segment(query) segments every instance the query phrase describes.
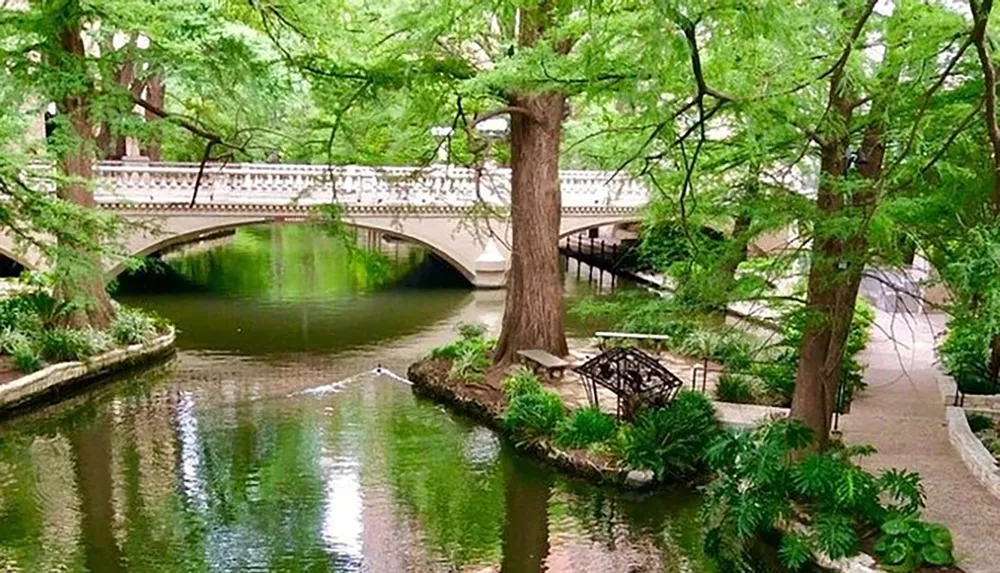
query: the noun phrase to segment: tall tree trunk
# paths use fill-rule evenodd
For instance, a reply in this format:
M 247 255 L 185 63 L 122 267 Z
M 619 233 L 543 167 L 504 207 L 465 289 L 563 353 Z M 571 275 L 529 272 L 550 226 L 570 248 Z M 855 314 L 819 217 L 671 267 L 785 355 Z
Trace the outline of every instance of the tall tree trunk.
M 515 95 L 509 103 L 531 114 L 512 114 L 511 128 L 512 214 L 512 248 L 505 309 L 501 333 L 495 356 L 496 364 L 512 363 L 518 350 L 532 348 L 541 349 L 561 357 L 568 353 L 564 327 L 558 245 L 561 213 L 561 195 L 559 183 L 559 163 L 562 121 L 565 108 L 565 95 L 556 91 L 547 93 Z
M 559 166 L 562 123 L 566 112 L 566 95 L 556 90 L 537 93 L 513 93 L 508 98 L 511 108 L 518 111 L 511 113 L 511 186 L 512 247 L 504 317 L 495 356 L 495 364 L 504 365 L 513 362 L 518 350 L 533 348 L 547 351 L 560 357 L 569 354 L 564 330 L 558 244 L 561 209 Z M 553 17 L 556 5 L 543 2 L 538 4 L 528 3 L 519 9 L 518 46 L 531 47 L 542 38 Z M 573 41 L 560 39 L 552 48 L 563 55 L 571 50 Z
M 67 320 L 71 325 L 79 327 L 90 326 L 101 328 L 108 326 L 115 313 L 104 285 L 101 262 L 81 245 L 66 245 L 68 252 L 62 254 L 63 260 L 54 261 L 59 270 L 56 293 L 60 298 L 77 303 Z M 95 207 L 93 195 L 87 184 L 93 180 L 93 161 L 94 135 L 89 113 L 86 93 L 74 92 L 63 96 L 60 102 L 60 110 L 68 120 L 73 135 L 67 138 L 66 148 L 60 150 L 59 165 L 63 174 L 67 179 L 58 186 L 57 195 L 60 199 L 74 203 L 84 208 L 91 209 Z M 59 32 L 60 45 L 65 52 L 79 58 L 84 58 L 84 49 L 79 22 L 64 25 Z
M 821 147 L 821 179 L 816 200 L 820 218 L 815 224 L 807 292 L 806 319 L 791 412 L 791 416 L 802 421 L 815 432 L 819 449 L 827 447 L 841 379 L 841 370 L 867 256 L 869 219 L 874 209 L 882 174 L 885 136 L 883 123 L 887 96 L 876 98 L 872 103 L 856 163 L 857 175 L 867 184 L 846 196 L 838 185 L 851 168 L 848 152 L 850 127 L 853 113 L 858 101 L 843 95 L 839 74 L 834 74 L 830 90 L 831 109 L 836 110 L 839 125 L 830 130 L 834 134 Z M 848 221 L 856 231 L 845 239 L 839 231 Z M 882 79 L 886 85 L 899 79 L 895 75 Z
M 162 118 L 155 114 L 147 113 L 146 118 L 147 123 L 150 124 L 151 132 L 148 137 L 148 142 L 145 150 L 145 154 L 151 162 L 161 162 L 161 135 L 152 123 L 161 121 Z M 165 109 L 165 97 L 166 87 L 161 74 L 155 73 L 148 78 L 146 85 L 147 89 L 147 95 L 146 99 L 154 106 L 160 109 Z

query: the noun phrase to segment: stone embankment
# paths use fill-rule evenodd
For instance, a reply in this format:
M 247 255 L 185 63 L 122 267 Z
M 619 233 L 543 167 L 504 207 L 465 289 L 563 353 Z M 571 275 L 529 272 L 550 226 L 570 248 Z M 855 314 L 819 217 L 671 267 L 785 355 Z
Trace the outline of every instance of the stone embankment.
M 85 361 L 77 361 L 54 364 L 40 370 L 0 385 L 0 411 L 7 411 L 33 402 L 52 397 L 100 377 L 111 373 L 152 361 L 173 351 L 176 331 L 171 327 L 169 331 L 148 342 L 114 349 L 93 357 Z

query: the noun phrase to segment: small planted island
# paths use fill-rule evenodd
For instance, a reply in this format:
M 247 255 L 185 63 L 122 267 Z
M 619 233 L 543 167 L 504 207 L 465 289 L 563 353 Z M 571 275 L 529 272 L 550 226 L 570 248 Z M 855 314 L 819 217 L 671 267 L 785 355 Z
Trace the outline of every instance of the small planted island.
M 138 309 L 118 306 L 114 318 L 107 329 L 73 326 L 67 319 L 72 310 L 71 303 L 60 302 L 43 287 L 29 286 L 6 298 L 0 298 L 0 409 L 10 408 L 36 400 L 47 394 L 77 383 L 156 358 L 171 349 L 174 338 L 174 329 L 168 321 Z
M 625 421 L 591 404 L 570 409 L 564 402 L 566 380 L 543 377 L 522 366 L 490 368 L 494 342 L 480 326 L 462 325 L 456 342 L 434 349 L 427 358 L 412 365 L 408 371 L 416 392 L 451 406 L 502 433 L 519 449 L 566 471 L 600 483 L 629 488 L 696 487 L 706 493 L 702 516 L 707 552 L 728 568 L 754 561 L 762 540 L 772 540 L 780 562 L 794 571 L 810 563 L 845 571 L 878 571 L 870 552 L 884 571 L 947 571 L 954 562 L 952 536 L 946 527 L 921 519 L 926 496 L 917 473 L 893 470 L 872 473 L 857 462 L 874 451 L 871 447 L 838 444 L 817 452 L 813 432 L 796 420 L 769 420 L 748 431 L 730 431 L 721 425 L 712 402 L 701 391 L 681 390 L 665 407 L 640 409 Z

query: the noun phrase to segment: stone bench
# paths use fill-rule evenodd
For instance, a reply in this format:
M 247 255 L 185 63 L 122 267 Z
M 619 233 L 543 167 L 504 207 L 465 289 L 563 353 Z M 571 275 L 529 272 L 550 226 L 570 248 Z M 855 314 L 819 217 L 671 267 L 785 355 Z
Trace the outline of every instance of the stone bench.
M 522 363 L 526 363 L 534 370 L 543 369 L 549 377 L 557 378 L 561 378 L 566 368 L 572 365 L 568 362 L 541 349 L 530 349 L 526 350 L 520 350 L 516 352 Z

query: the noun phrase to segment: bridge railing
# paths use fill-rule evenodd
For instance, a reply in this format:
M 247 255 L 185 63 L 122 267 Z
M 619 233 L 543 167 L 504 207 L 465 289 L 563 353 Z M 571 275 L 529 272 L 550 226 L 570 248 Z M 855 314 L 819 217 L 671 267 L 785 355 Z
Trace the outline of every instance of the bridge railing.
M 477 170 L 448 166 L 433 166 L 425 168 L 263 164 L 206 165 L 196 200 L 198 204 L 318 205 L 334 202 L 346 205 L 468 206 L 480 202 L 498 206 L 510 204 L 510 169 L 502 168 Z M 100 179 L 95 195 L 99 203 L 185 203 L 191 200 L 199 172 L 198 164 L 106 162 L 98 165 L 96 171 Z M 560 172 L 563 207 L 593 207 L 598 206 L 631 207 L 645 204 L 648 199 L 646 186 L 622 174 L 598 171 L 566 170 Z

